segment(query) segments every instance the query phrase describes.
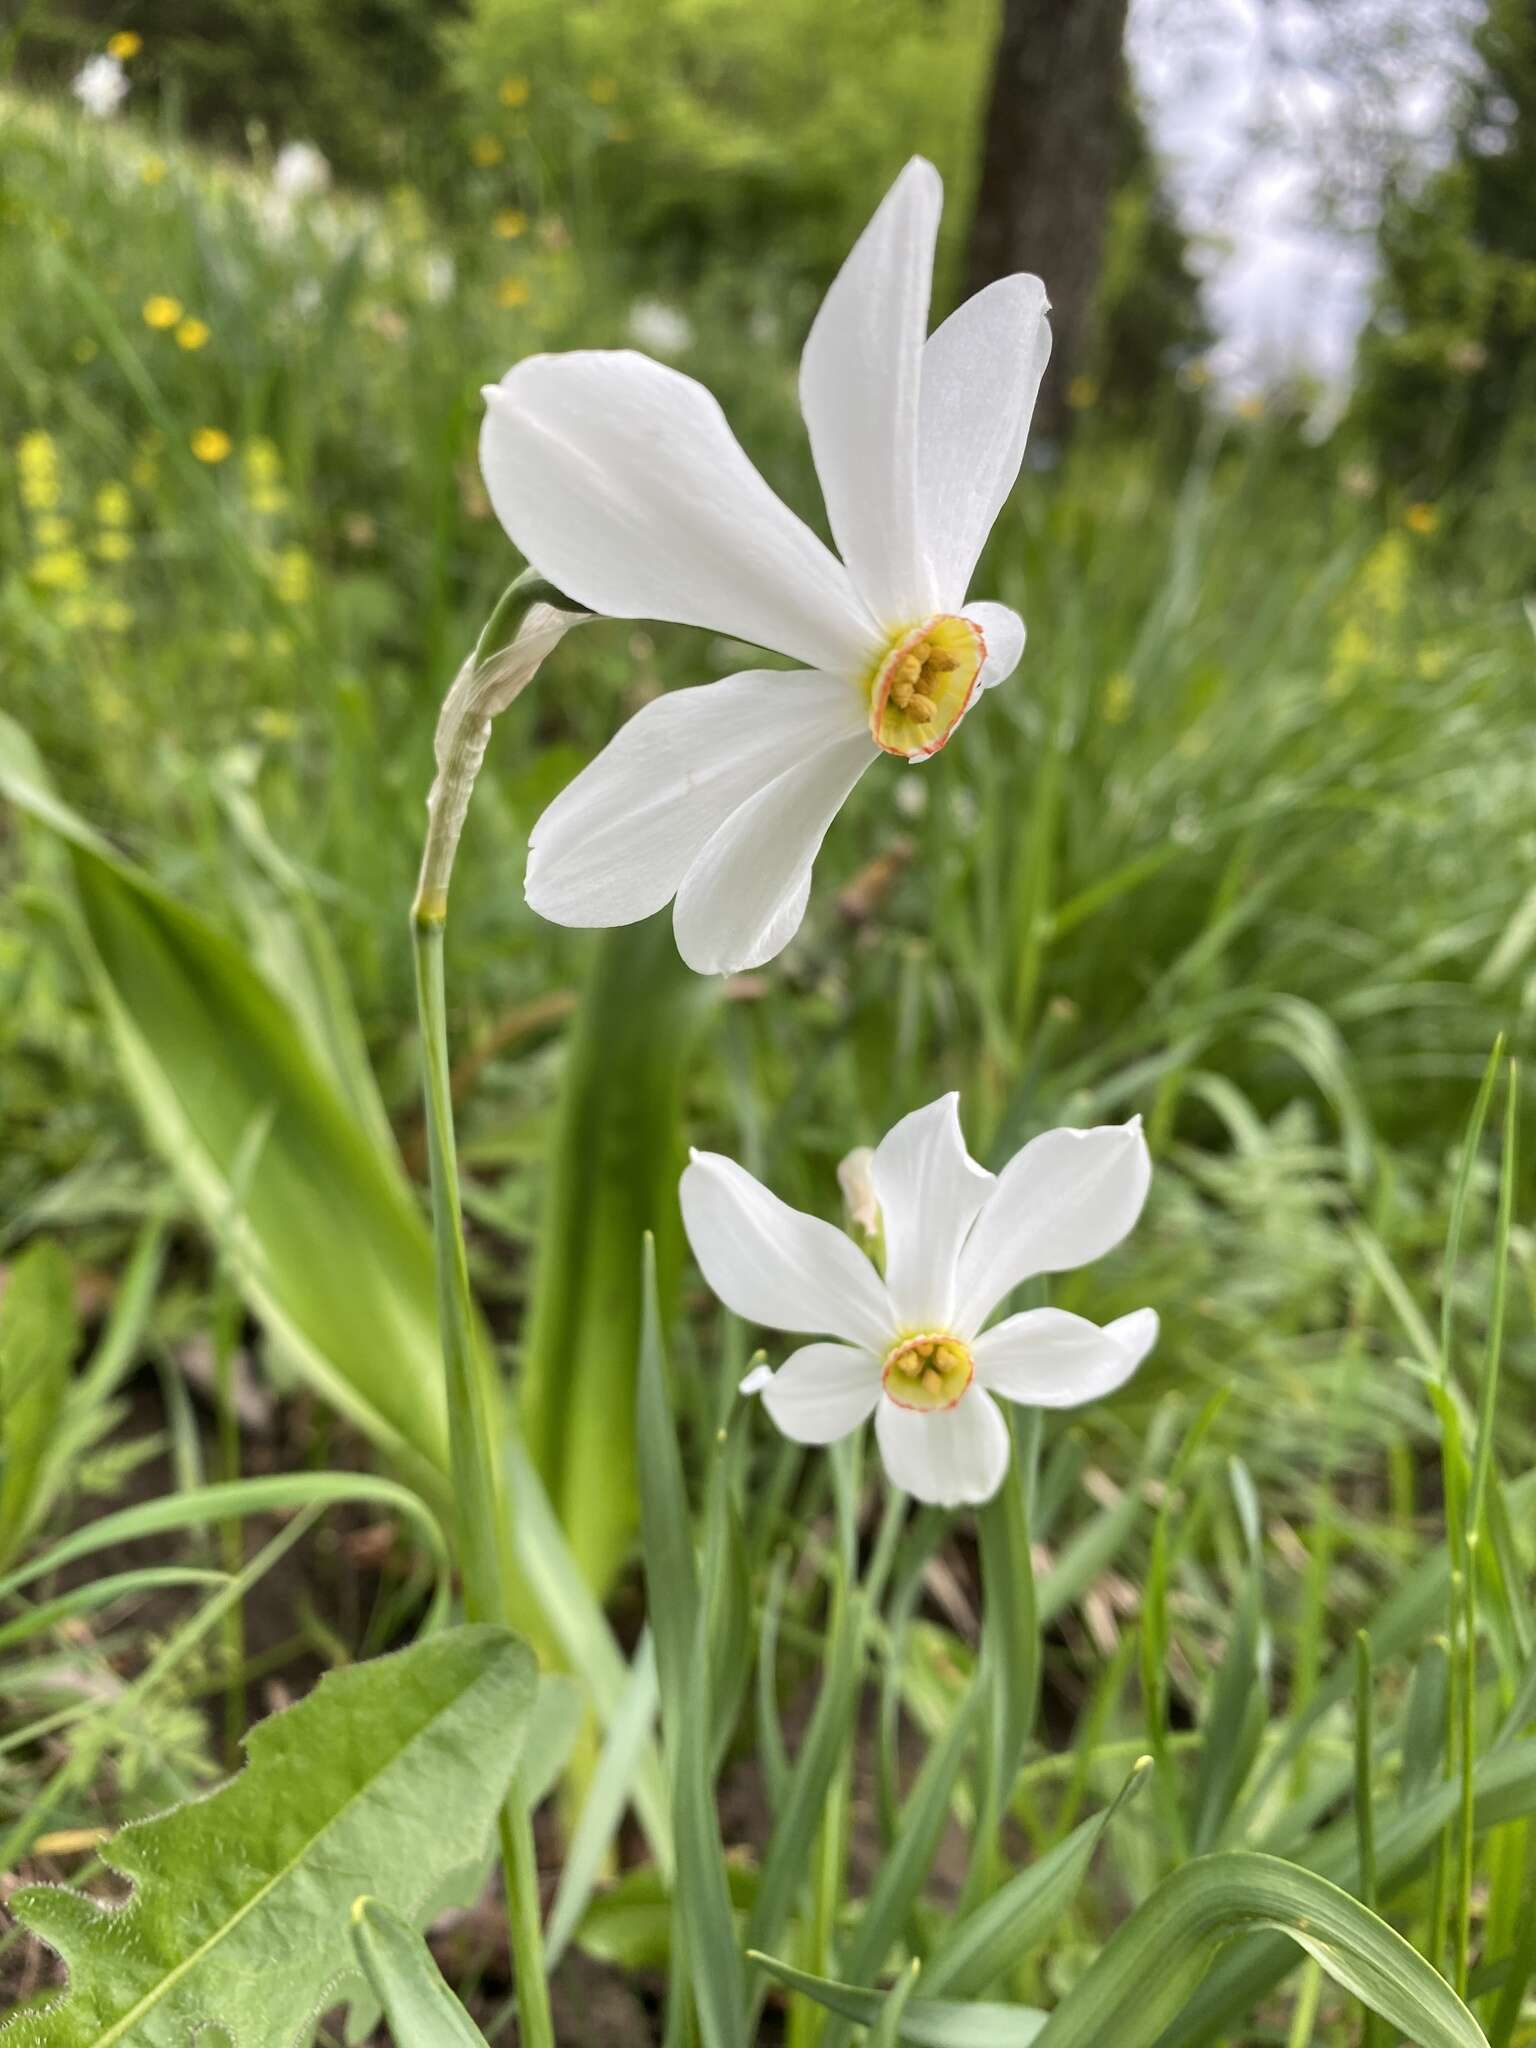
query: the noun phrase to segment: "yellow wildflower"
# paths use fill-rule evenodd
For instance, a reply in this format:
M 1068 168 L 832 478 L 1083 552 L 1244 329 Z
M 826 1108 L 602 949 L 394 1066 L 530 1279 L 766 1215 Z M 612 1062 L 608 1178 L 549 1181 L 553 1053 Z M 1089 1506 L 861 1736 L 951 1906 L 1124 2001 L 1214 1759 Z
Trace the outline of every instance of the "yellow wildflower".
M 109 530 L 101 533 L 95 539 L 94 550 L 99 559 L 105 562 L 119 563 L 130 559 L 135 551 L 133 539 L 127 533 L 117 530 Z
M 125 62 L 137 56 L 142 49 L 142 37 L 136 32 L 129 30 L 115 32 L 109 39 L 106 48 L 109 56 L 121 62 Z
M 180 322 L 175 331 L 175 339 L 179 347 L 186 351 L 200 350 L 210 338 L 210 327 L 202 320 L 195 317 L 187 317 Z
M 17 445 L 17 464 L 24 476 L 51 474 L 57 469 L 57 450 L 51 436 L 43 430 L 35 430 L 25 434 Z
M 224 461 L 231 452 L 232 444 L 230 437 L 224 430 L 214 427 L 206 426 L 201 428 L 191 437 L 190 448 L 197 460 L 206 464 L 215 465 Z
M 526 283 L 521 277 L 509 276 L 501 279 L 496 291 L 496 302 L 501 308 L 510 310 L 519 308 L 527 304 L 530 294 Z
M 506 208 L 497 212 L 493 219 L 493 231 L 497 238 L 508 240 L 517 239 L 525 233 L 528 225 L 525 213 L 519 208 Z
M 1417 502 L 1410 505 L 1405 512 L 1405 523 L 1413 533 L 1423 536 L 1434 534 L 1439 522 L 1438 510 L 1432 505 L 1424 502 Z
M 147 298 L 142 307 L 142 317 L 147 325 L 156 330 L 172 329 L 184 318 L 184 308 L 178 300 L 171 296 L 163 294 L 155 294 Z
M 71 630 L 78 629 L 91 623 L 96 616 L 97 608 L 93 600 L 87 596 L 65 595 L 58 603 L 55 614 L 60 624 Z
M 605 74 L 594 76 L 588 81 L 587 92 L 589 98 L 595 105 L 606 106 L 614 104 L 618 96 L 618 82 L 614 77 Z
M 494 135 L 479 135 L 470 144 L 471 159 L 479 168 L 491 168 L 502 161 L 505 153 L 503 143 Z
M 42 549 L 57 549 L 65 546 L 69 543 L 72 531 L 71 522 L 66 518 L 55 515 L 47 515 L 37 520 L 34 529 L 34 539 Z
M 286 491 L 277 486 L 260 486 L 249 492 L 249 502 L 252 510 L 260 517 L 275 517 L 285 509 L 288 501 Z
M 132 626 L 135 616 L 131 606 L 120 600 L 113 600 L 103 606 L 100 615 L 103 626 L 110 632 L 125 632 Z
M 149 155 L 143 161 L 140 168 L 140 178 L 145 185 L 153 187 L 164 181 L 168 173 L 168 166 L 165 160 L 157 155 Z
M 41 588 L 63 591 L 77 591 L 83 589 L 89 580 L 88 566 L 83 555 L 76 548 L 64 548 L 43 553 L 34 558 L 30 571 L 31 579 Z
M 292 653 L 294 643 L 291 635 L 284 630 L 275 628 L 268 631 L 264 638 L 265 651 L 273 656 L 284 658 Z
M 302 547 L 294 546 L 282 550 L 273 566 L 273 583 L 279 597 L 285 604 L 301 605 L 307 602 L 313 590 L 312 562 L 307 552 Z
M 513 74 L 503 78 L 498 89 L 498 97 L 503 105 L 510 108 L 519 108 L 526 105 L 530 97 L 530 84 L 526 77 L 517 74 Z
M 1123 723 L 1129 716 L 1135 696 L 1134 680 L 1127 674 L 1120 672 L 1111 677 L 1105 687 L 1102 710 L 1105 722 L 1116 725 Z
M 61 491 L 56 476 L 49 474 L 24 475 L 21 480 L 20 493 L 24 505 L 31 511 L 50 511 L 60 503 Z
M 270 438 L 258 435 L 247 442 L 243 451 L 242 464 L 246 478 L 252 485 L 268 485 L 276 483 L 282 475 L 282 461 L 280 451 Z
M 132 502 L 128 489 L 119 482 L 108 482 L 98 490 L 94 503 L 96 517 L 103 526 L 121 527 L 130 524 L 132 513 Z

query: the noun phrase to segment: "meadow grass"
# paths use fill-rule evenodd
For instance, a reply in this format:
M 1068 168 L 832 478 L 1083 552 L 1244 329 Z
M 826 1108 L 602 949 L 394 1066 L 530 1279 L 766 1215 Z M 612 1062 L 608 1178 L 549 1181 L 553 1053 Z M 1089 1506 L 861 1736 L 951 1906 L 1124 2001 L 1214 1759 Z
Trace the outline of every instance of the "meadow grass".
M 685 1141 L 719 1145 L 804 1208 L 832 1212 L 837 1159 L 919 1103 L 960 1086 L 971 1149 L 994 1164 L 1040 1127 L 1145 1114 L 1156 1163 L 1153 1205 L 1133 1244 L 1051 1298 L 1104 1319 L 1150 1300 L 1164 1317 L 1160 1350 L 1125 1394 L 1026 1443 L 1046 1714 L 1027 1728 L 1007 1805 L 1012 1855 L 1049 1853 L 1151 1753 L 1156 1771 L 1045 1938 L 953 1969 L 956 1986 L 1056 2005 L 1129 1908 L 1193 1853 L 1275 1849 L 1369 1896 L 1478 2003 L 1495 2048 L 1529 2040 L 1532 1658 L 1533 1268 L 1514 1085 L 1478 1095 L 1496 1037 L 1525 1050 L 1536 945 L 1529 621 L 1517 514 L 1505 550 L 1488 504 L 1396 505 L 1283 419 L 1212 420 L 1192 442 L 1170 419 L 1129 444 L 1085 420 L 1066 463 L 1025 473 L 979 579 L 1029 621 L 1024 666 L 929 768 L 871 773 L 828 839 L 804 931 L 781 961 L 706 997 L 683 996 L 665 932 L 599 942 L 541 924 L 520 900 L 526 835 L 542 804 L 649 693 L 738 667 L 740 650 L 672 629 L 600 624 L 573 636 L 495 733 L 457 874 L 448 979 L 475 1278 L 493 1338 L 537 1391 L 588 1371 L 571 1421 L 531 1418 L 535 1455 L 589 1589 L 570 1587 L 564 1648 L 585 1629 L 609 1738 L 626 1723 L 590 1589 L 629 1599 L 633 1504 L 604 1494 L 605 1392 L 631 1387 L 640 1305 L 635 1203 L 602 1209 L 582 1134 L 618 1127 L 619 1171 L 665 1183 Z M 276 213 L 263 181 L 182 147 L 7 99 L 11 224 L 0 251 L 11 370 L 0 412 L 0 655 L 6 703 L 61 797 L 256 964 L 342 1077 L 357 1125 L 422 1165 L 406 923 L 440 694 L 515 568 L 473 468 L 479 385 L 530 348 L 622 342 L 633 285 L 592 219 L 531 221 L 514 246 L 444 236 L 409 192 Z M 660 1246 L 671 1399 L 683 1421 L 686 1484 L 752 1603 L 719 1651 L 716 1756 L 754 1757 L 771 1790 L 794 1783 L 778 1715 L 818 1670 L 868 1681 L 879 1731 L 820 1839 L 824 1872 L 858 1841 L 975 1809 L 955 1726 L 978 1657 L 972 1550 L 928 1512 L 875 1542 L 887 1583 L 854 1599 L 868 1494 L 844 1462 L 803 1469 L 729 1402 L 746 1340 L 706 1310 L 671 1242 Z M 117 1495 L 136 1455 L 121 1409 L 128 1368 L 212 1329 L 216 1407 L 230 1423 L 242 1191 L 267 1166 L 258 1089 L 225 1169 L 229 1237 L 144 1138 L 137 1095 L 71 932 L 78 876 L 19 810 L 0 847 L 0 1078 L 6 1102 L 0 1243 L 59 1235 L 118 1303 L 65 1413 L 86 1456 L 28 1509 L 34 1546 Z M 21 1732 L 0 1760 L 0 1821 L 21 1848 L 150 1809 L 207 1778 L 213 1755 L 192 1703 L 212 1685 L 236 1725 L 246 1679 L 223 1595 L 124 1681 L 134 1609 L 104 1597 L 99 1634 L 36 1639 L 0 1680 Z M 712 385 L 771 482 L 818 517 L 792 393 L 800 308 L 756 250 L 722 262 L 683 304 L 695 334 L 679 363 Z M 1174 2041 L 1351 2041 L 1360 2009 L 1309 1964 L 1287 1978 L 1233 1949 Z M 588 1950 L 640 1968 L 667 1948 L 649 1865 L 567 1912 Z M 922 1869 L 864 1928 L 868 1977 L 900 1941 L 936 1946 L 953 1894 L 921 1895 Z M 831 1877 L 800 1924 L 796 1960 L 817 1975 L 850 1973 Z M 166 1368 L 164 1437 L 184 1493 L 210 1457 L 177 1371 Z M 423 1551 L 334 1658 L 385 1643 L 432 1577 Z M 251 1481 L 237 1432 L 226 1426 L 207 1477 Z M 626 1259 L 613 1358 L 591 1323 Z M 315 1284 L 345 1306 L 358 1274 L 335 1248 Z M 973 1906 L 1007 1875 L 982 1863 L 961 1880 Z M 809 2043 L 819 2007 L 796 1998 L 790 2038 Z M 305 1368 L 274 1341 L 267 1361 L 285 1387 Z M 86 1728 L 60 1770 L 44 1736 Z M 621 1034 L 642 993 L 659 1022 Z M 912 1731 L 933 1745 L 911 1791 Z

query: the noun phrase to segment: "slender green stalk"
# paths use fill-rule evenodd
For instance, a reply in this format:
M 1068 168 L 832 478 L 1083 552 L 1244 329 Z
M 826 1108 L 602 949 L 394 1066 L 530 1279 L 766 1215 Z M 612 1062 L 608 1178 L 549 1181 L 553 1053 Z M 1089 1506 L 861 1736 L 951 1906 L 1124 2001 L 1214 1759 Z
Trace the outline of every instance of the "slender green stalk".
M 1459 1694 L 1459 1744 L 1461 1797 L 1457 1836 L 1457 1909 L 1452 1981 L 1459 1996 L 1466 1999 L 1470 1974 L 1471 1928 L 1475 1830 L 1474 1793 L 1477 1654 L 1476 1581 L 1479 1542 L 1475 1531 L 1468 1534 L 1466 1550 L 1467 1564 L 1461 1587 L 1462 1617 L 1462 1665 Z
M 498 1394 L 473 1305 L 463 1225 L 450 1080 L 443 956 L 450 881 L 458 842 L 494 716 L 517 696 L 571 623 L 576 609 L 529 572 L 506 592 L 448 695 L 436 735 L 437 776 L 429 800 L 429 823 L 412 920 L 440 1325 L 449 1423 L 456 1549 L 470 1620 L 511 1622 L 515 1571 L 511 1531 L 500 1484 Z M 499 1835 L 523 2048 L 554 2048 L 531 1819 L 520 1779 L 515 1776 L 500 1814 Z
M 514 1570 L 510 1525 L 501 1501 L 496 1459 L 495 1394 L 483 1345 L 477 1339 L 462 1218 L 451 1101 L 443 968 L 445 897 L 442 912 L 418 907 L 413 926 L 441 1334 L 448 1407 L 456 1541 L 466 1612 L 472 1621 L 507 1621 Z M 515 1775 L 500 1815 L 499 1832 L 521 2037 L 527 2048 L 553 2048 L 554 2038 L 545 1968 L 537 1875 L 530 1817 L 519 1779 Z
M 1369 1637 L 1363 1629 L 1356 1634 L 1355 1809 L 1359 1846 L 1360 1874 L 1359 1897 L 1362 1904 L 1376 1911 L 1378 1894 L 1372 1779 L 1373 1760 L 1372 1661 Z M 1376 2048 L 1382 2039 L 1379 2018 L 1368 2005 L 1364 2008 L 1362 2048 Z

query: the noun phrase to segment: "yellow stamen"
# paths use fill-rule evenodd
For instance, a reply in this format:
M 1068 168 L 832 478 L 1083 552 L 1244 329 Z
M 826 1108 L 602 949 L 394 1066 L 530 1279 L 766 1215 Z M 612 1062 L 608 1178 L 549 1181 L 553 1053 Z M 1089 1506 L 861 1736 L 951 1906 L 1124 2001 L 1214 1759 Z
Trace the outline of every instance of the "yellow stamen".
M 974 622 L 956 615 L 938 615 L 896 636 L 867 679 L 871 734 L 883 750 L 900 756 L 929 755 L 942 745 L 964 712 L 975 689 L 986 654 L 984 638 Z

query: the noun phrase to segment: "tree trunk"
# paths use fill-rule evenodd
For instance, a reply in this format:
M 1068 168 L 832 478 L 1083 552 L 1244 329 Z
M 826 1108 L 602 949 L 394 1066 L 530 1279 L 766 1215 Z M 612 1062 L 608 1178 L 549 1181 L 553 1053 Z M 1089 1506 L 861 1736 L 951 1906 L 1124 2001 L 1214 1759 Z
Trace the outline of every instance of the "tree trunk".
M 1052 307 L 1053 353 L 1036 412 L 1036 431 L 1057 440 L 1064 439 L 1071 415 L 1068 391 L 1089 363 L 1107 217 L 1119 159 L 1120 112 L 1126 87 L 1123 45 L 1128 0 L 1004 0 L 968 256 L 969 290 L 1024 269 L 1042 277 Z

